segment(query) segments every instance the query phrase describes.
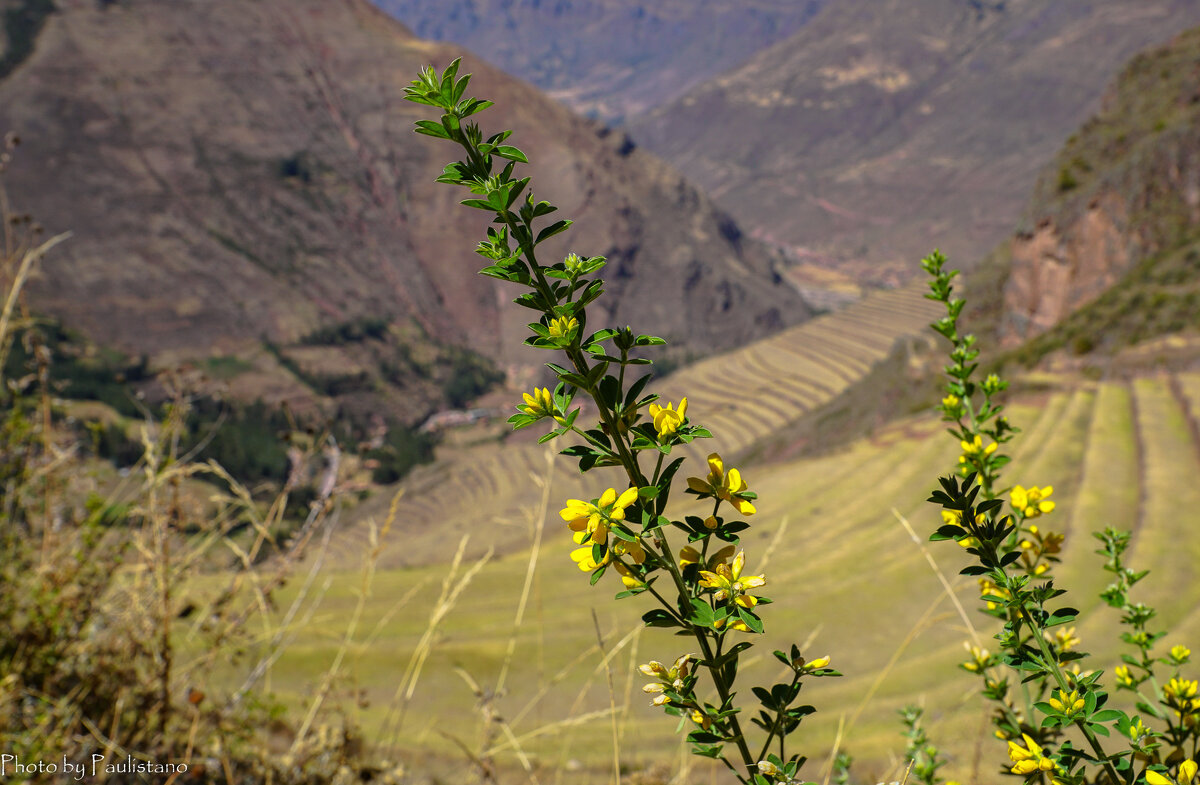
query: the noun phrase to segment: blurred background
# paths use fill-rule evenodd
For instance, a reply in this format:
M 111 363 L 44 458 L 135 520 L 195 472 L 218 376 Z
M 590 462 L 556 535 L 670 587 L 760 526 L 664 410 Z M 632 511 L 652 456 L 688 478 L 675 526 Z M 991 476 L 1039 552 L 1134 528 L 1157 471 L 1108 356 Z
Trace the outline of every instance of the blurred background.
M 1193 0 L 542 0 L 0 0 L 0 210 L 4 215 L 0 517 L 7 556 L 0 592 L 0 750 L 25 757 L 191 762 L 180 782 L 613 782 L 615 765 L 630 784 L 722 782 L 725 775 L 690 759 L 672 721 L 647 704 L 636 664 L 686 653 L 663 630 L 640 630 L 641 599 L 611 601 L 615 578 L 589 588 L 557 512 L 568 498 L 595 498 L 607 485 L 505 422 L 522 394 L 550 379 L 510 289 L 476 273 L 486 223 L 435 178 L 457 151 L 411 131 L 430 112 L 401 98 L 419 68 L 462 58 L 472 94 L 496 103 L 478 118 L 486 133 L 512 128 L 535 192 L 577 223 L 549 251 L 608 257 L 597 317 L 665 338 L 651 386 L 715 435 L 690 449 L 681 477 L 702 474 L 710 450 L 739 465 L 761 502 L 743 543 L 775 602 L 744 679 L 775 678 L 770 651 L 796 642 L 847 674 L 805 693 L 819 711 L 799 732 L 808 779 L 825 780 L 838 751 L 853 755 L 850 783 L 900 778 L 900 707 L 923 705 L 928 733 L 949 754 L 948 779 L 998 782 L 1004 759 L 972 677 L 956 669 L 964 642 L 993 635 L 957 549 L 922 546 L 940 518 L 924 498 L 961 452 L 934 413 L 943 358 L 917 262 L 936 246 L 964 271 L 967 317 L 991 368 L 1011 378 L 1010 419 L 1019 427 L 1005 484 L 1053 485 L 1058 508 L 1046 525 L 1067 535 L 1059 581 L 1088 615 L 1077 631 L 1095 669 L 1119 663 L 1118 613 L 1098 607 L 1106 578 L 1089 532 L 1110 526 L 1134 531 L 1129 563 L 1154 571 L 1140 590 L 1176 643 L 1196 640 L 1200 451 L 1200 8 Z

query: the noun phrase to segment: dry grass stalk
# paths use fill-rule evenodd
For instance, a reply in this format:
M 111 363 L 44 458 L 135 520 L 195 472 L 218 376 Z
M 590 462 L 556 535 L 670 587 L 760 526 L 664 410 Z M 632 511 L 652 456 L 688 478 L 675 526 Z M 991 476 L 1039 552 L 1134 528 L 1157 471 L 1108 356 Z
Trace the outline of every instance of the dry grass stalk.
M 494 552 L 491 548 L 459 577 L 458 573 L 461 567 L 470 535 L 464 535 L 446 572 L 439 598 L 433 606 L 428 623 L 402 675 L 379 733 L 379 739 L 389 738 L 388 756 L 393 757 L 406 714 L 426 662 L 435 644 L 435 636 L 442 622 L 455 606 L 462 593 L 478 573 L 490 560 Z
M 604 656 L 603 660 L 608 689 L 611 713 L 611 724 L 613 748 L 613 781 L 616 785 L 620 785 L 620 742 L 618 728 L 618 718 L 616 704 L 616 695 L 611 668 L 610 659 L 605 652 L 604 645 L 604 637 L 600 627 L 599 620 L 593 607 L 591 613 L 597 640 L 597 647 Z

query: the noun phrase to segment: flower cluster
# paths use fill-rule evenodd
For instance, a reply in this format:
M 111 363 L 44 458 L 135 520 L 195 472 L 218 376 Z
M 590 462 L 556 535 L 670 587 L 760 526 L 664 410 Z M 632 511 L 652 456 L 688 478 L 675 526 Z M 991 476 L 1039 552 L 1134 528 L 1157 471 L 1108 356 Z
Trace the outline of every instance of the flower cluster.
M 610 488 L 604 491 L 599 498 L 588 501 L 573 499 L 568 500 L 567 506 L 560 511 L 560 515 L 572 531 L 586 533 L 587 537 L 579 542 L 589 541 L 594 544 L 603 546 L 607 544 L 608 533 L 612 524 L 624 520 L 626 509 L 638 499 L 637 489 L 632 487 L 627 489 L 618 496 L 614 488 Z
M 971 659 L 960 664 L 960 667 L 969 672 L 976 673 L 982 673 L 990 667 L 996 664 L 996 660 L 987 649 L 974 645 L 969 642 L 964 642 L 964 646 L 970 655 Z
M 694 654 L 685 654 L 675 660 L 674 664 L 668 668 L 658 661 L 653 661 L 639 666 L 639 670 L 645 675 L 659 680 L 643 686 L 643 692 L 655 695 L 651 705 L 662 706 L 672 701 L 672 695 L 681 695 L 687 693 L 690 664 L 695 660 Z
M 708 456 L 709 473 L 706 478 L 690 477 L 687 482 L 689 491 L 703 498 L 716 498 L 718 507 L 721 501 L 728 502 L 741 514 L 749 516 L 756 513 L 756 509 L 752 501 L 758 497 L 750 491 L 738 468 L 729 468 L 727 472 L 720 454 L 713 453 Z
M 1200 699 L 1197 695 L 1200 684 L 1195 680 L 1191 680 L 1174 677 L 1161 688 L 1166 705 L 1175 712 L 1176 717 L 1185 723 L 1191 724 L 1195 722 L 1196 715 L 1200 710 Z
M 1034 486 L 1027 489 L 1020 485 L 1013 487 L 1010 493 L 1010 500 L 1012 508 L 1025 518 L 1034 518 L 1044 514 L 1052 512 L 1055 508 L 1055 502 L 1047 499 L 1053 492 L 1053 486 L 1047 486 L 1040 488 Z
M 1027 775 L 1037 772 L 1053 772 L 1059 769 L 1054 759 L 1043 754 L 1043 749 L 1027 734 L 1022 734 L 1024 746 L 1020 745 L 1013 741 L 1008 741 L 1008 751 L 1010 759 L 1014 764 L 1011 769 L 1012 774 Z

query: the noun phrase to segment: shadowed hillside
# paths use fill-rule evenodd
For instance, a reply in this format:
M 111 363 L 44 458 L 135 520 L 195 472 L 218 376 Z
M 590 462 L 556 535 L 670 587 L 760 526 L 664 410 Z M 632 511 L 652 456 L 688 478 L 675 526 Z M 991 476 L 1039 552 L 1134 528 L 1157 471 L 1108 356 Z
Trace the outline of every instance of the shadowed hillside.
M 361 351 L 320 351 L 321 336 L 380 321 L 402 335 L 392 343 L 465 346 L 510 365 L 538 365 L 543 357 L 519 347 L 526 319 L 506 302 L 514 295 L 475 273 L 482 263 L 470 251 L 485 224 L 455 204 L 460 195 L 433 182 L 445 161 L 411 126 L 420 109 L 401 100 L 402 90 L 423 63 L 447 64 L 459 51 L 420 40 L 367 2 L 68 2 L 25 28 L 27 54 L 0 84 L 0 125 L 25 139 L 5 184 L 17 210 L 31 212 L 51 231 L 72 229 L 74 236 L 31 286 L 34 304 L 101 343 L 152 356 L 257 355 L 263 343 L 284 349 L 273 374 L 348 380 L 369 392 L 379 359 Z M 775 273 L 781 258 L 750 239 L 676 172 L 532 89 L 478 62 L 467 62 L 479 91 L 499 104 L 480 118 L 485 128 L 515 127 L 514 143 L 530 151 L 535 186 L 581 227 L 551 242 L 549 256 L 569 249 L 611 257 L 612 318 L 671 338 L 681 349 L 702 355 L 806 319 L 809 310 Z

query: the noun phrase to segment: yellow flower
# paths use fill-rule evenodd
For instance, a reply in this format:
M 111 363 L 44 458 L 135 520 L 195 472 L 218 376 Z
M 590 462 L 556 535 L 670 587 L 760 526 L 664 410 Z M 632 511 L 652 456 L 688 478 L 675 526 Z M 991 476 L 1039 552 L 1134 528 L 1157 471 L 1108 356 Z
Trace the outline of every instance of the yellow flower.
M 1193 781 L 1196 776 L 1198 768 L 1197 764 L 1191 759 L 1187 759 L 1179 764 L 1177 776 L 1174 780 L 1170 779 L 1155 771 L 1146 771 L 1146 781 L 1151 785 L 1192 785 Z
M 1187 680 L 1176 677 L 1171 679 L 1168 683 L 1162 687 L 1163 694 L 1169 701 L 1171 698 L 1184 699 L 1188 699 L 1196 696 L 1199 685 L 1196 680 Z
M 1189 660 L 1191 653 L 1190 649 L 1183 645 L 1176 645 L 1170 649 L 1169 656 L 1173 664 L 1184 664 Z
M 737 604 L 744 608 L 752 608 L 758 603 L 758 598 L 748 593 L 749 589 L 765 586 L 765 578 L 761 576 L 742 576 L 745 559 L 744 552 L 738 552 L 731 565 L 720 563 L 714 571 L 701 570 L 699 585 L 703 587 L 717 589 L 713 596 L 717 602 L 730 598 Z
M 831 661 L 830 655 L 826 655 L 806 663 L 805 663 L 802 670 L 811 671 L 822 669 L 828 666 Z
M 695 655 L 685 654 L 675 660 L 672 666 L 668 667 L 657 661 L 653 661 L 639 666 L 639 671 L 647 676 L 658 679 L 659 682 L 643 685 L 643 692 L 660 694 L 653 701 L 653 705 L 662 705 L 670 700 L 667 696 L 662 694 L 667 688 L 677 693 L 684 688 L 684 681 L 688 676 L 690 663 Z
M 673 435 L 684 422 L 688 405 L 687 398 L 683 397 L 680 402 L 678 411 L 673 409 L 673 404 L 669 403 L 665 408 L 653 403 L 649 407 L 649 412 L 653 420 L 654 426 L 660 438 Z
M 1056 644 L 1060 652 L 1067 652 L 1080 643 L 1081 639 L 1076 634 L 1076 628 L 1073 626 L 1068 628 L 1061 628 L 1055 631 L 1052 636 L 1049 631 L 1044 631 L 1043 634 L 1048 641 Z
M 571 559 L 576 562 L 580 570 L 590 572 L 598 568 L 603 563 L 608 562 L 608 556 L 601 562 L 596 562 L 593 556 L 593 546 L 589 544 L 583 547 L 573 549 L 570 554 Z
M 982 648 L 965 641 L 963 645 L 971 656 L 972 660 L 962 663 L 961 667 L 971 672 L 978 673 L 984 671 L 991 663 L 991 657 L 990 653 L 986 648 Z
M 1010 760 L 1015 764 L 1011 769 L 1012 773 L 1023 775 L 1027 775 L 1037 771 L 1053 771 L 1056 767 L 1054 761 L 1043 755 L 1041 747 L 1027 734 L 1022 734 L 1025 744 L 1025 748 L 1012 741 L 1008 742 Z
M 711 721 L 708 716 L 698 709 L 695 709 L 691 711 L 690 717 L 692 721 L 703 729 L 707 730 L 711 725 Z
M 753 632 L 744 622 L 739 619 L 736 619 L 729 624 L 729 629 L 745 632 Z M 714 627 L 719 630 L 725 628 L 727 621 L 726 619 L 719 619 L 714 622 Z
M 1190 727 L 1195 725 L 1197 720 L 1197 714 L 1200 710 L 1200 698 L 1196 697 L 1197 687 L 1197 682 L 1173 678 L 1170 683 L 1162 688 L 1167 704 L 1174 709 L 1177 717 L 1185 724 Z
M 955 410 L 959 406 L 961 402 L 959 398 L 952 394 L 950 394 L 942 399 L 942 405 L 947 410 Z
M 709 473 L 706 479 L 695 477 L 688 478 L 688 487 L 702 497 L 715 497 L 731 503 L 742 515 L 753 515 L 757 510 L 749 499 L 743 497 L 748 490 L 748 486 L 736 468 L 730 468 L 726 473 L 720 454 L 714 453 L 708 456 Z
M 1078 696 L 1078 692 L 1074 690 L 1069 694 L 1060 689 L 1058 692 L 1058 698 L 1050 698 L 1049 705 L 1057 711 L 1069 715 L 1076 713 L 1085 706 L 1085 700 Z
M 628 590 L 646 585 L 645 582 L 621 562 L 616 562 L 614 566 L 621 578 L 623 584 Z M 644 560 L 644 553 L 642 556 Z
M 636 501 L 638 495 L 636 487 L 629 487 L 618 498 L 615 489 L 608 488 L 599 499 L 591 502 L 577 499 L 568 499 L 567 506 L 560 511 L 560 515 L 574 532 L 586 531 L 590 536 L 591 542 L 599 544 L 606 542 L 610 522 L 624 520 L 626 508 Z
M 579 323 L 575 317 L 557 317 L 552 319 L 548 327 L 549 335 L 551 338 L 562 339 L 569 339 L 573 337 L 574 332 L 578 329 Z
M 1136 717 L 1134 721 L 1130 724 L 1129 733 L 1130 740 L 1137 744 L 1141 742 L 1143 738 L 1148 735 L 1148 731 L 1144 725 L 1140 717 Z
M 553 393 L 547 388 L 535 388 L 532 395 L 528 393 L 523 393 L 524 405 L 518 405 L 518 410 L 526 414 L 536 417 L 554 416 L 556 412 Z
M 718 566 L 728 561 L 733 555 L 735 551 L 735 546 L 731 544 L 722 548 L 708 558 L 706 566 L 709 571 L 715 571 Z M 684 570 L 688 565 L 700 563 L 700 553 L 693 546 L 685 546 L 679 553 L 679 567 Z
M 1010 493 L 1010 499 L 1013 509 L 1019 512 L 1026 518 L 1033 518 L 1051 512 L 1055 509 L 1055 502 L 1046 500 L 1053 492 L 1053 486 L 1047 486 L 1040 488 L 1035 486 L 1027 489 L 1017 484 Z M 1061 534 L 1058 541 L 1061 542 Z
M 987 456 L 995 452 L 998 448 L 998 444 L 994 442 L 984 447 L 980 435 L 975 435 L 974 439 L 969 442 L 964 440 L 960 442 L 963 451 L 966 456 L 982 455 Z
M 609 563 L 616 556 L 628 556 L 630 561 L 641 565 L 645 560 L 645 552 L 640 540 L 631 542 L 615 538 L 600 562 L 596 562 L 593 556 L 593 546 L 589 542 L 592 536 L 586 531 L 579 531 L 572 535 L 576 543 L 582 543 L 583 547 L 572 550 L 570 556 L 577 564 L 581 570 L 589 572 Z M 616 567 L 627 587 L 643 585 L 624 565 L 618 562 Z
M 1114 675 L 1119 686 L 1131 688 L 1135 685 L 1134 679 L 1128 666 L 1117 666 L 1114 670 Z

